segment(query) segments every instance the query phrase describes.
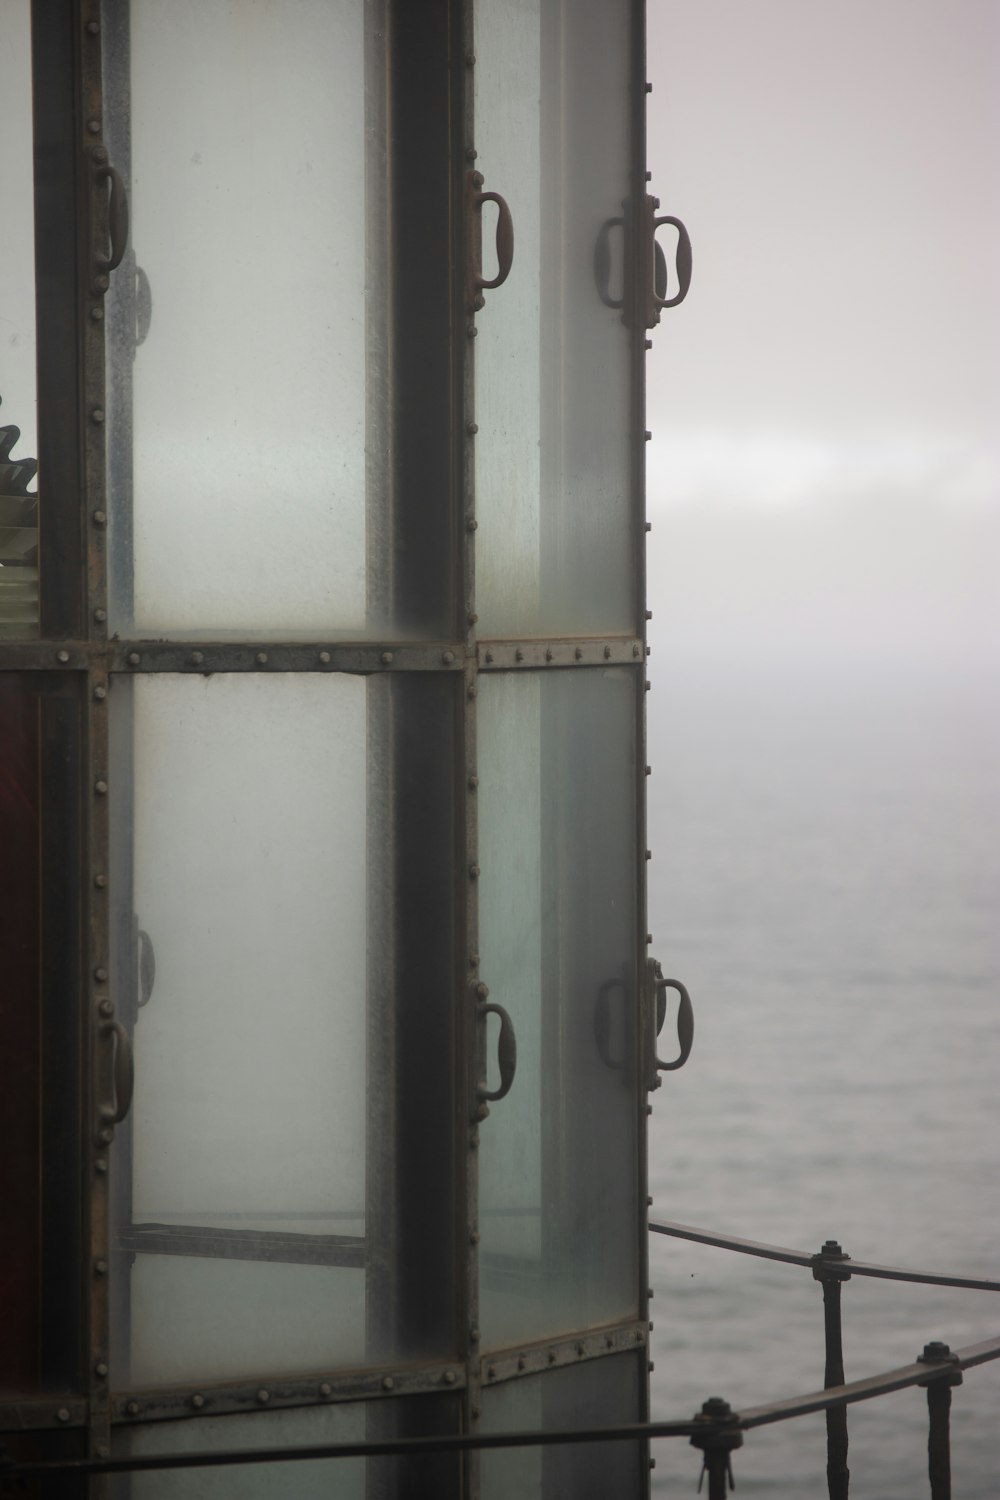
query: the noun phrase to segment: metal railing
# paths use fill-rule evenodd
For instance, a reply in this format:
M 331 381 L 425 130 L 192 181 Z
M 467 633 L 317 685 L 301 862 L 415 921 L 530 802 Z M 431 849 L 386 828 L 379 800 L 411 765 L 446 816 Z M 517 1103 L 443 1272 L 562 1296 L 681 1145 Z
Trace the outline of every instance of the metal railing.
M 904 1269 L 854 1261 L 837 1241 L 828 1240 L 816 1254 L 712 1232 L 671 1221 L 650 1222 L 649 1231 L 756 1257 L 809 1268 L 823 1290 L 825 1349 L 824 1391 L 734 1413 L 721 1398 L 713 1398 L 703 1406 L 704 1432 L 690 1440 L 704 1451 L 704 1469 L 709 1479 L 709 1500 L 725 1500 L 728 1485 L 733 1488 L 732 1451 L 742 1445 L 745 1430 L 822 1410 L 826 1412 L 827 1440 L 827 1477 L 829 1500 L 849 1500 L 847 1405 L 916 1385 L 927 1387 L 929 1420 L 928 1460 L 931 1500 L 951 1500 L 950 1425 L 951 1389 L 962 1382 L 964 1370 L 1000 1357 L 1000 1337 L 954 1351 L 939 1340 L 926 1344 L 914 1363 L 852 1383 L 845 1383 L 840 1289 L 854 1275 L 896 1281 L 964 1289 L 1000 1292 L 1000 1281 Z
M 928 1461 L 931 1500 L 951 1500 L 950 1447 L 951 1389 L 962 1382 L 964 1371 L 1000 1358 L 1000 1335 L 953 1351 L 945 1343 L 929 1342 L 913 1363 L 849 1383 L 844 1378 L 840 1297 L 842 1285 L 854 1275 L 956 1288 L 1000 1292 L 1000 1281 L 894 1268 L 853 1261 L 836 1241 L 829 1241 L 815 1254 L 720 1234 L 669 1221 L 650 1222 L 651 1232 L 810 1269 L 823 1288 L 826 1361 L 824 1389 L 735 1412 L 721 1397 L 709 1398 L 693 1418 L 598 1427 L 439 1435 L 297 1446 L 19 1462 L 0 1459 L 0 1490 L 5 1480 L 47 1476 L 121 1473 L 359 1458 L 399 1457 L 571 1444 L 617 1442 L 645 1443 L 668 1438 L 686 1438 L 702 1453 L 702 1473 L 708 1477 L 708 1500 L 725 1500 L 734 1483 L 732 1454 L 743 1445 L 745 1432 L 824 1410 L 827 1422 L 827 1475 L 830 1500 L 847 1500 L 849 1480 L 847 1464 L 847 1407 L 913 1386 L 927 1388 L 929 1422 Z

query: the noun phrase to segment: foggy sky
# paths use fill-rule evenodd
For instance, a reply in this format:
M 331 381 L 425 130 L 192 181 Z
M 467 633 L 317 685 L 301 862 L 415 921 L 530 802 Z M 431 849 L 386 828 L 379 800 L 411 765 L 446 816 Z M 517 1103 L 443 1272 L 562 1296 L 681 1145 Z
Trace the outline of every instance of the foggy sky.
M 995 430 L 1000 391 L 1000 307 L 996 271 L 1000 229 L 1000 5 L 993 0 L 853 0 L 834 8 L 808 0 L 702 0 L 695 6 L 649 0 L 649 162 L 662 210 L 684 218 L 694 242 L 694 281 L 686 304 L 664 314 L 648 364 L 650 575 L 651 602 L 679 650 L 736 643 L 769 652 L 805 636 L 821 649 L 983 654 L 996 634 L 995 582 L 1000 551 L 1000 451 Z

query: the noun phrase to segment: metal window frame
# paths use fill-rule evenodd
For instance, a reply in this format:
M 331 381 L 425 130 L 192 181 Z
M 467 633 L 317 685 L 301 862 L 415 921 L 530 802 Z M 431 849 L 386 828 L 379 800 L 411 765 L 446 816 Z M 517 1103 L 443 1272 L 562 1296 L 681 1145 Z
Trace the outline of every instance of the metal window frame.
M 391 180 L 395 210 L 426 208 L 412 185 L 414 161 L 447 145 L 447 178 L 442 172 L 433 222 L 446 247 L 436 301 L 417 280 L 417 259 L 395 258 L 392 308 L 423 309 L 391 351 L 399 377 L 420 397 L 393 420 L 392 447 L 398 538 L 430 590 L 446 589 L 452 630 L 445 640 L 122 640 L 108 638 L 107 461 L 105 452 L 104 275 L 98 262 L 106 220 L 105 148 L 102 143 L 101 0 L 32 0 L 36 208 L 41 577 L 40 638 L 0 642 L 0 670 L 46 674 L 57 709 L 49 772 L 63 787 L 60 816 L 80 831 L 79 848 L 47 863 L 70 888 L 80 931 L 67 934 L 44 982 L 46 1024 L 65 1041 L 46 1083 L 45 1138 L 50 1169 L 42 1266 L 49 1284 L 66 1288 L 61 1302 L 48 1302 L 43 1334 L 46 1386 L 62 1393 L 0 1406 L 0 1429 L 86 1428 L 88 1458 L 107 1458 L 113 1424 L 260 1409 L 259 1392 L 269 1390 L 269 1409 L 450 1390 L 462 1397 L 462 1431 L 476 1432 L 484 1386 L 635 1349 L 646 1342 L 648 1266 L 644 1223 L 641 1227 L 638 1318 L 617 1326 L 479 1355 L 478 1081 L 486 1069 L 485 1034 L 478 1017 L 478 916 L 473 868 L 479 863 L 475 799 L 478 673 L 625 667 L 645 679 L 644 309 L 638 274 L 631 277 L 631 478 L 635 619 L 628 635 L 534 640 L 481 640 L 475 612 L 475 321 L 464 303 L 465 178 L 475 154 L 473 0 L 437 0 L 438 78 L 448 74 L 426 132 L 396 140 Z M 97 1121 L 109 1066 L 110 854 L 107 704 L 111 674 L 259 672 L 441 673 L 463 678 L 456 728 L 454 923 L 456 1213 L 454 1255 L 459 1272 L 455 1360 L 354 1371 L 169 1391 L 112 1393 L 108 1383 L 109 1263 L 108 1138 Z M 645 40 L 643 0 L 631 0 L 631 192 L 637 204 L 645 195 Z M 645 721 L 641 708 L 635 732 L 636 884 L 640 927 L 645 927 Z M 423 10 L 393 0 L 393 48 L 420 56 Z M 420 108 L 421 67 L 392 71 L 388 109 Z M 636 1201 L 646 1203 L 646 1101 L 641 1084 L 637 1094 Z M 430 525 L 421 498 L 429 487 L 450 497 Z M 436 422 L 438 468 L 414 461 Z M 465 1454 L 465 1490 L 478 1493 L 478 1454 Z M 436 381 L 427 376 L 427 341 L 438 347 Z M 645 964 L 644 932 L 636 932 L 636 974 Z M 77 1231 L 67 1234 L 66 1204 L 77 1201 Z M 635 996 L 636 1035 L 645 1036 L 639 993 Z M 648 1377 L 638 1418 L 649 1421 Z M 422 601 L 414 594 L 405 605 L 418 618 Z

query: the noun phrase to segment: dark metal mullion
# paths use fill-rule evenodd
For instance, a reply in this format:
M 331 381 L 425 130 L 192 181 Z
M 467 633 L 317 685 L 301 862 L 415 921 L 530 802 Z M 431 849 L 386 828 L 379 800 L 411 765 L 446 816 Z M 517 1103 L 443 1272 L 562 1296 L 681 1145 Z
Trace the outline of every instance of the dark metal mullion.
M 84 631 L 84 527 L 80 501 L 84 486 L 81 369 L 81 284 L 86 272 L 86 206 L 89 184 L 79 165 L 83 136 L 77 63 L 76 7 L 72 0 L 32 0 L 32 42 L 35 197 L 35 272 L 37 349 L 40 633 L 49 638 L 77 637 Z

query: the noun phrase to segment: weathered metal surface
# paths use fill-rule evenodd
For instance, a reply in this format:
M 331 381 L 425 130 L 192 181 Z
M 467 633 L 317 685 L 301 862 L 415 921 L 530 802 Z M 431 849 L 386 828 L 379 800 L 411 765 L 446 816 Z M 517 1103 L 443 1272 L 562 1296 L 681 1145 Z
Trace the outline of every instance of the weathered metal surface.
M 605 1327 L 558 1339 L 487 1353 L 483 1358 L 481 1368 L 482 1383 L 490 1386 L 533 1374 L 577 1364 L 590 1359 L 641 1349 L 647 1343 L 647 1325 L 631 1320 L 624 1324 Z

